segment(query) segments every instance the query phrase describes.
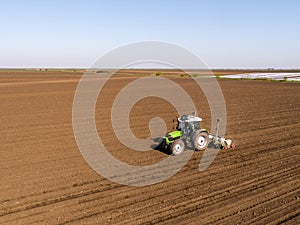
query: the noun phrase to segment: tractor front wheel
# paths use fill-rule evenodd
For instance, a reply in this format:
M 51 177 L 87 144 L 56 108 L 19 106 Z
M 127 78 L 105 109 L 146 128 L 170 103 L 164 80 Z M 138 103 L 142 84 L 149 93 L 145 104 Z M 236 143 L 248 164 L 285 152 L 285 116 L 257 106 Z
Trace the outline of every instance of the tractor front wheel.
M 185 145 L 183 141 L 184 140 L 178 139 L 177 139 L 172 143 L 171 147 L 171 151 L 172 155 L 180 155 L 185 149 Z
M 207 148 L 209 141 L 208 133 L 203 131 L 201 132 L 196 132 L 194 135 L 193 140 L 195 149 L 199 151 L 201 150 L 205 150 Z

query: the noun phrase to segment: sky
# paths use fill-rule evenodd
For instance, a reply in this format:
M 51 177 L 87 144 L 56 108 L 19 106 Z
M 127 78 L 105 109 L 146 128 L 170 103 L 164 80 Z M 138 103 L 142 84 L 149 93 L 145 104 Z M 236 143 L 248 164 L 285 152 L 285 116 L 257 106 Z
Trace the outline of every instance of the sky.
M 135 42 L 146 41 L 161 41 L 178 45 L 192 52 L 202 59 L 211 68 L 281 68 L 300 69 L 300 1 L 296 0 L 173 0 L 76 0 L 51 0 L 46 1 L 34 0 L 19 1 L 15 0 L 5 1 L 0 0 L 1 11 L 0 16 L 0 68 L 31 68 L 35 67 L 44 68 L 65 67 L 78 68 L 87 68 L 98 58 L 118 47 Z

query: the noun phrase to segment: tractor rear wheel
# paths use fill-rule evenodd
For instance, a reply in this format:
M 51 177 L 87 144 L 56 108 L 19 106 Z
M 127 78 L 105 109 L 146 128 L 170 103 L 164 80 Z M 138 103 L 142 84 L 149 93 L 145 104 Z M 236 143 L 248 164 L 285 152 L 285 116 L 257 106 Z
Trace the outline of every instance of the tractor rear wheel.
M 172 143 L 171 147 L 171 151 L 172 155 L 180 155 L 185 149 L 185 145 L 183 141 L 184 140 L 178 139 L 177 139 Z
M 208 133 L 204 131 L 200 132 L 201 131 L 197 131 L 194 135 L 193 137 L 193 141 L 195 149 L 196 150 L 200 151 L 201 150 L 205 150 L 207 148 L 209 141 Z

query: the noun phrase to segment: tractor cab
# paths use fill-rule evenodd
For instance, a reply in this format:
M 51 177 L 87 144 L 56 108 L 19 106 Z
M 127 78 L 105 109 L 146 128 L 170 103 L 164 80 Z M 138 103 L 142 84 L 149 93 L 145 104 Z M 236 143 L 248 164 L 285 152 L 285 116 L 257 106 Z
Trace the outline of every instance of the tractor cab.
M 178 119 L 177 127 L 176 127 L 178 131 L 182 131 L 182 134 L 185 135 L 190 135 L 194 133 L 194 131 L 199 130 L 200 128 L 200 122 L 203 120 L 199 117 L 190 115 L 188 116 L 184 115 L 179 118 Z

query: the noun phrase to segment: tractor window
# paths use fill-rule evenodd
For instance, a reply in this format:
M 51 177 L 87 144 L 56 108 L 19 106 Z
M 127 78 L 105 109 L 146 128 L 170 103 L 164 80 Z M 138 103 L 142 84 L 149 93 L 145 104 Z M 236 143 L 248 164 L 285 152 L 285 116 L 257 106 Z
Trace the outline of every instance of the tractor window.
M 194 122 L 193 125 L 194 129 L 196 130 L 200 129 L 200 123 L 198 122 Z

